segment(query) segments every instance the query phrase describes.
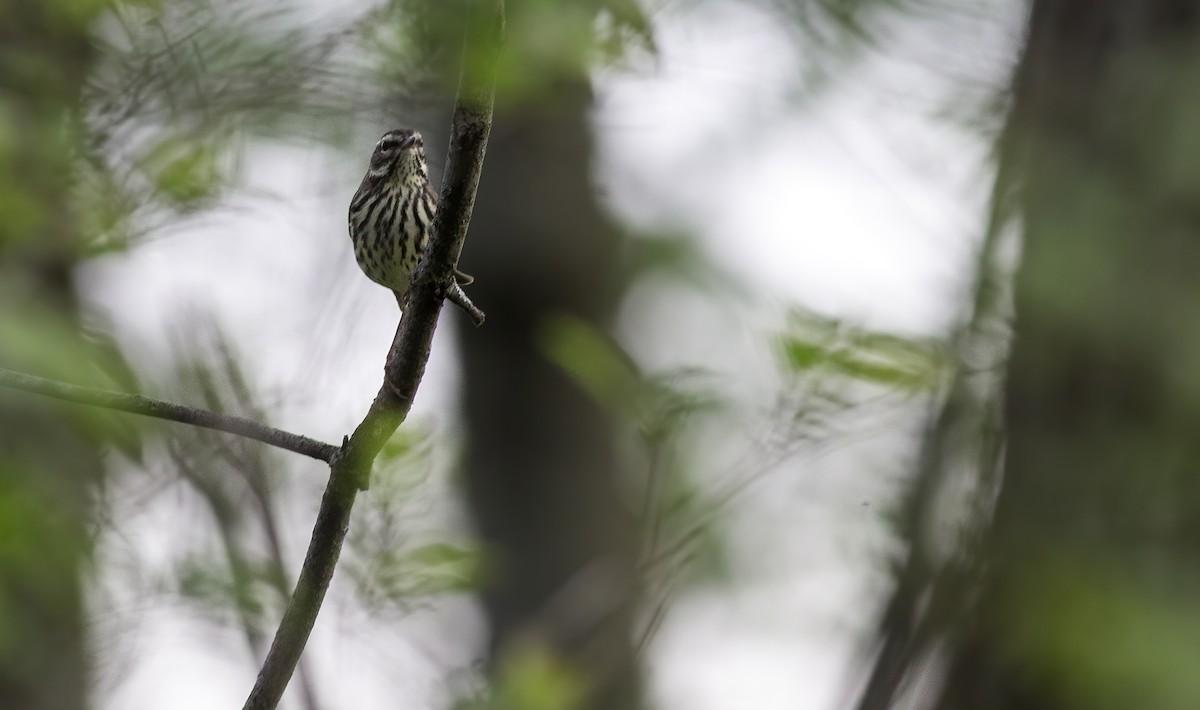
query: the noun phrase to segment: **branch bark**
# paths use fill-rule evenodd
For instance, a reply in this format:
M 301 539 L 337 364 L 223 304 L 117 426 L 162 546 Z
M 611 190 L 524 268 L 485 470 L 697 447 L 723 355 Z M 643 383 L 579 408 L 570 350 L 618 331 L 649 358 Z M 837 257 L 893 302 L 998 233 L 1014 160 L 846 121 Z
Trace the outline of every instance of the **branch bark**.
M 277 706 L 307 641 L 333 575 L 348 528 L 350 515 L 359 489 L 366 487 L 373 462 L 385 443 L 406 418 L 422 378 L 430 353 L 433 335 L 444 300 L 454 291 L 454 271 L 467 234 L 483 163 L 494 105 L 495 59 L 503 34 L 504 14 L 503 0 L 494 0 L 471 14 L 464 55 L 488 58 L 484 63 L 465 61 L 452 121 L 450 144 L 439 204 L 433 223 L 430 243 L 416 273 L 409 294 L 408 308 L 400 322 L 385 369 L 385 380 L 365 417 L 331 461 L 331 472 L 296 588 L 243 710 L 272 710 Z
M 220 431 L 251 439 L 329 463 L 337 450 L 336 446 L 282 430 L 248 419 L 135 395 L 70 384 L 0 368 L 0 387 L 18 390 L 87 405 L 132 413 Z

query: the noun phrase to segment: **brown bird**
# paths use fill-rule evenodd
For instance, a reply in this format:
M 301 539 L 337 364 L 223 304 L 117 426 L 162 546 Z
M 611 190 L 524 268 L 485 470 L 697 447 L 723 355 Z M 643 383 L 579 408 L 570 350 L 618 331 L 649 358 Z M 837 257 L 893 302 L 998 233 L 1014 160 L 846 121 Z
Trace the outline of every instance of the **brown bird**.
M 386 132 L 376 145 L 367 171 L 350 205 L 349 212 L 349 231 L 358 265 L 371 280 L 392 290 L 403 309 L 411 275 L 428 244 L 430 230 L 437 203 L 437 195 L 430 183 L 421 133 L 411 129 L 397 129 Z M 471 283 L 474 278 L 455 268 L 456 281 L 462 286 Z

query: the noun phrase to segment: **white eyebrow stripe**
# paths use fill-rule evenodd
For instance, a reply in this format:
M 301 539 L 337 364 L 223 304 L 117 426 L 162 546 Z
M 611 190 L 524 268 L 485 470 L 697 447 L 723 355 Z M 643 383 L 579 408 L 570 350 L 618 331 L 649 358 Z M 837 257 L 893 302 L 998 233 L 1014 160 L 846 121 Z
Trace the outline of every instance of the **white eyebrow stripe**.
M 380 139 L 376 146 L 376 149 L 380 149 L 389 144 L 393 147 L 401 142 L 400 138 L 393 136 L 386 136 Z

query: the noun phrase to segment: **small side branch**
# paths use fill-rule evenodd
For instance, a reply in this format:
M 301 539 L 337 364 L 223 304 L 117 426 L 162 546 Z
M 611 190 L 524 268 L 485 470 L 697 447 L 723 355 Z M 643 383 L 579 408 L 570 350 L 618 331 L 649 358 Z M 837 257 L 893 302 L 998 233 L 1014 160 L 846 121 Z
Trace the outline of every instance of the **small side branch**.
M 474 51 L 473 57 L 487 56 L 492 61 L 466 62 L 454 111 L 448 158 L 439 205 L 434 218 L 429 245 L 409 291 L 406 310 L 400 323 L 385 369 L 385 380 L 363 421 L 345 441 L 331 463 L 331 473 L 296 588 L 243 710 L 275 710 L 306 644 L 332 578 L 349 525 L 350 516 L 359 488 L 365 488 L 374 459 L 408 414 L 427 365 L 438 317 L 446 297 L 455 298 L 453 271 L 463 245 L 472 212 L 492 118 L 494 87 L 494 61 L 503 31 L 503 0 L 474 4 L 467 38 L 468 48 L 485 50 L 484 55 Z
M 485 321 L 486 315 L 470 299 L 460 285 L 456 282 L 452 282 L 446 297 L 461 308 L 471 317 L 473 324 L 477 327 L 482 325 Z
M 75 385 L 0 368 L 0 387 L 8 388 L 91 406 L 121 411 L 220 431 L 251 439 L 329 463 L 337 451 L 336 446 L 282 430 L 248 419 L 135 395 Z

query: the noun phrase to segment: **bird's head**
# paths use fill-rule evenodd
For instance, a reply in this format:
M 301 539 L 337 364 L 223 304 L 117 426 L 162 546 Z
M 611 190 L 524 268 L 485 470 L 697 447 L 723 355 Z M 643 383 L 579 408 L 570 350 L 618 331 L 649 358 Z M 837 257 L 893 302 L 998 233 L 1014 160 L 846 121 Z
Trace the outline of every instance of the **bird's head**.
M 369 174 L 377 178 L 386 176 L 403 181 L 427 179 L 427 167 L 423 147 L 423 141 L 420 132 L 410 129 L 396 129 L 385 133 L 378 142 L 372 155 L 370 163 Z

